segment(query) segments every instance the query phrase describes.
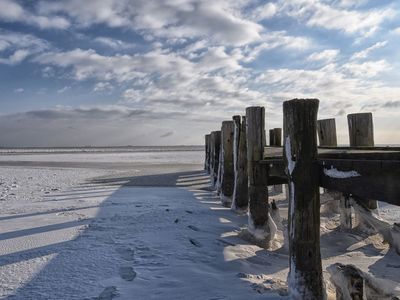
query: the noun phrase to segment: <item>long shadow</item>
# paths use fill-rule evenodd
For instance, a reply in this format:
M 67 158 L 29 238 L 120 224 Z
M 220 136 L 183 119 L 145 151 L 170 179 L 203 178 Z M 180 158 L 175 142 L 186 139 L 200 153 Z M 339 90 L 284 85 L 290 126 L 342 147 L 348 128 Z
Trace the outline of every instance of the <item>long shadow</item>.
M 18 214 L 0 217 L 0 221 L 10 220 L 12 219 L 27 218 L 42 215 L 54 214 L 55 213 L 69 212 L 87 209 L 99 207 L 98 205 L 94 205 L 92 206 L 85 206 L 73 208 L 59 209 L 54 209 L 42 212 L 38 212 L 26 214 Z
M 116 190 L 114 189 L 100 189 L 97 191 L 80 191 L 72 193 L 71 192 L 67 193 L 59 193 L 52 195 L 47 194 L 42 197 L 44 198 L 55 197 L 59 197 L 78 196 L 89 196 L 93 194 L 112 192 Z
M 356 245 L 361 242 L 364 238 L 356 234 L 358 233 L 356 232 L 353 233 L 341 231 L 339 226 L 327 233 L 321 235 L 320 239 L 321 243 L 321 255 L 322 259 L 326 259 L 330 257 L 337 256 L 350 252 L 350 247 L 352 251 L 357 250 L 364 253 L 367 257 L 371 257 L 375 256 L 379 254 L 381 250 L 377 250 L 372 244 L 363 245 L 356 248 Z
M 0 241 L 3 241 L 9 239 L 27 236 L 31 235 L 36 234 L 52 231 L 64 229 L 74 227 L 85 225 L 91 221 L 91 219 L 83 219 L 85 220 L 72 221 L 43 226 L 26 229 L 15 231 L 8 232 L 0 234 Z
M 56 195 L 51 199 L 47 200 L 43 200 L 41 201 L 42 203 L 49 202 L 65 201 L 69 201 L 83 199 L 86 197 L 95 198 L 103 198 L 110 195 L 110 194 L 97 194 L 93 195 L 86 195 L 79 196 L 81 195 L 75 195 L 75 197 L 64 197 Z M 48 198 L 50 198 L 49 196 Z
M 225 265 L 220 268 L 236 269 L 238 274 L 242 266 L 241 258 L 225 261 L 224 249 L 233 245 L 248 245 L 248 243 L 235 236 L 223 236 L 227 230 L 235 231 L 247 222 L 247 217 L 237 215 L 228 209 L 223 208 L 215 194 L 200 176 L 207 176 L 203 171 L 189 171 L 146 176 L 92 179 L 86 183 L 95 187 L 106 185 L 139 188 L 136 192 L 118 189 L 100 204 L 100 209 L 87 228 L 82 230 L 80 235 L 72 240 L 0 256 L 0 266 L 40 259 L 47 256 L 53 256 L 42 269 L 7 299 L 95 299 L 108 284 L 118 282 L 118 268 L 128 262 L 132 265 L 136 263 L 139 270 L 145 273 L 153 269 L 157 270 L 168 265 L 168 255 L 177 255 L 173 253 L 158 257 L 158 252 L 169 252 L 168 248 L 160 247 L 156 239 L 153 244 L 146 245 L 139 238 L 146 233 L 146 229 L 136 229 L 135 225 L 151 218 L 169 220 L 158 228 L 157 223 L 153 224 L 160 232 L 167 229 L 161 226 L 175 226 L 179 231 L 170 230 L 168 234 L 178 234 L 171 243 L 179 242 L 183 249 L 187 249 L 186 254 L 179 258 L 183 261 L 204 257 L 210 265 L 215 260 L 223 260 Z M 140 195 L 140 189 L 150 187 L 172 187 L 185 190 L 181 196 L 187 202 L 178 202 L 174 199 L 156 207 L 150 202 L 142 202 L 135 198 L 137 191 Z M 243 260 L 253 267 L 253 274 L 273 273 L 283 269 L 282 265 L 269 263 L 279 254 L 259 249 L 251 256 Z M 0 234 L 0 239 L 19 237 L 86 224 L 80 220 Z M 216 229 L 207 223 L 192 224 L 191 216 L 195 213 L 221 220 Z M 116 204 L 132 205 L 141 211 L 133 216 L 127 215 L 127 211 L 111 210 Z M 210 249 L 202 247 L 202 238 L 211 238 L 221 247 L 210 254 Z M 135 253 L 139 253 L 139 258 L 131 259 L 130 248 L 135 248 Z M 244 285 L 243 281 L 238 277 L 225 279 Z M 263 297 L 254 291 L 254 300 Z M 177 186 L 177 182 L 185 183 L 184 186 Z M 150 253 L 145 253 L 147 248 L 152 248 Z M 189 178 L 200 178 L 193 181 Z M 198 238 L 195 234 L 202 234 Z

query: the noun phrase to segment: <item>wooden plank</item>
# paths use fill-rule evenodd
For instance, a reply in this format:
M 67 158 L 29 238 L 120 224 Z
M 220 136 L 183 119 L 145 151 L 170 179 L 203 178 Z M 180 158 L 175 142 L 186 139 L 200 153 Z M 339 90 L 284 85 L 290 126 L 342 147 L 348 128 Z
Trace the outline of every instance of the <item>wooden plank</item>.
M 349 147 L 340 147 L 336 148 L 324 147 L 318 147 L 318 158 L 330 159 L 363 159 L 390 160 L 400 160 L 400 148 L 372 147 L 367 149 L 363 149 L 359 148 L 357 149 Z M 277 158 L 282 158 L 283 148 L 281 147 L 265 147 L 264 152 L 264 159 Z
M 400 206 L 400 161 L 364 160 L 346 160 L 320 159 L 319 165 L 320 186 L 337 191 L 354 195 L 361 198 L 365 198 L 377 200 Z M 351 176 L 346 178 L 334 178 L 341 176 Z M 335 176 L 335 168 L 338 172 Z
M 377 200 L 400 206 L 400 160 L 366 160 L 332 159 L 318 159 L 320 187 L 344 193 L 351 194 L 361 198 L 368 198 Z M 261 162 L 267 169 L 270 175 L 268 179 L 268 184 L 272 186 L 271 180 L 282 183 L 287 181 L 284 171 L 284 166 L 283 159 L 266 159 Z M 325 174 L 324 169 L 331 170 L 331 168 L 344 172 L 354 171 L 362 176 L 344 178 L 333 178 Z

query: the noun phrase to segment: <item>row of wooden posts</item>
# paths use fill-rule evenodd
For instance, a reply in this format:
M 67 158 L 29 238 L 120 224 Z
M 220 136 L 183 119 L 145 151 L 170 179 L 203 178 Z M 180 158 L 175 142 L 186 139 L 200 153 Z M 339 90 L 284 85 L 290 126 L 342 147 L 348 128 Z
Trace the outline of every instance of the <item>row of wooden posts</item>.
M 283 102 L 283 142 L 281 127 L 269 130 L 270 147 L 283 146 L 283 157 L 287 179 L 289 207 L 288 220 L 289 253 L 290 265 L 288 280 L 289 292 L 293 295 L 300 295 L 298 299 L 323 299 L 324 295 L 320 248 L 320 197 L 317 158 L 318 153 L 317 136 L 321 147 L 336 147 L 337 143 L 335 119 L 317 120 L 319 99 L 295 99 Z M 249 211 L 249 232 L 254 234 L 256 239 L 264 239 L 267 244 L 273 238 L 270 226 L 270 206 L 268 202 L 268 187 L 272 182 L 267 182 L 269 168 L 259 162 L 263 160 L 266 143 L 265 126 L 265 107 L 255 106 L 246 108 L 245 116 L 234 116 L 232 120 L 222 122 L 221 130 L 213 131 L 205 136 L 205 168 L 211 177 L 211 183 L 219 193 L 223 204 L 239 212 Z M 350 146 L 374 146 L 372 113 L 362 113 L 348 115 Z M 348 197 L 341 197 L 341 225 L 346 228 L 351 228 L 351 211 Z M 371 201 L 370 208 L 376 208 L 376 201 Z

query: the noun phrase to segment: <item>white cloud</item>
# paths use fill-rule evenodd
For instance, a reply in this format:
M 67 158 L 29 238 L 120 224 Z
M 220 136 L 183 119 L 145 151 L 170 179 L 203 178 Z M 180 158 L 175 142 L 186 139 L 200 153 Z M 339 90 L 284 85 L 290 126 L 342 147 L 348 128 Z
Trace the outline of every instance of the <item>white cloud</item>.
M 114 87 L 108 82 L 99 82 L 97 83 L 96 83 L 93 89 L 94 92 L 98 92 L 109 91 L 113 89 Z
M 61 94 L 69 90 L 70 89 L 72 88 L 69 86 L 64 86 L 64 87 L 58 90 L 57 91 L 58 94 Z
M 68 20 L 62 17 L 58 16 L 49 16 L 37 15 L 24 9 L 22 6 L 15 1 L 11 0 L 0 0 L 0 20 L 8 22 L 18 22 L 30 24 L 38 27 L 43 29 L 54 28 L 59 29 L 63 29 L 67 28 L 71 25 Z
M 154 36 L 173 39 L 209 38 L 215 42 L 223 44 L 242 45 L 259 40 L 263 27 L 256 23 L 243 17 L 237 6 L 233 2 L 218 0 L 212 1 L 187 0 L 154 2 L 145 0 L 107 0 L 86 2 L 84 6 L 80 0 L 67 0 L 55 2 L 45 1 L 40 2 L 39 11 L 43 14 L 51 15 L 60 12 L 67 14 L 81 26 L 87 27 L 92 25 L 101 23 L 113 27 L 125 27 L 140 31 L 150 39 Z
M 0 28 L 0 63 L 12 65 L 20 63 L 30 55 L 36 54 L 41 52 L 49 48 L 49 44 L 47 42 L 32 35 L 2 30 Z M 3 54 L 3 57 L 1 57 L 1 52 L 5 52 L 8 54 Z
M 361 59 L 367 58 L 370 53 L 375 50 L 386 46 L 387 45 L 387 41 L 381 41 L 383 42 L 378 42 L 371 46 L 359 52 L 354 53 L 351 58 L 352 60 Z
M 369 61 L 362 63 L 352 63 L 354 62 L 344 64 L 343 69 L 347 72 L 355 76 L 360 77 L 368 77 L 366 78 L 374 77 L 383 72 L 390 70 L 391 66 L 384 60 L 380 60 L 378 61 Z
M 289 35 L 284 31 L 269 31 L 262 35 L 262 42 L 250 46 L 246 46 L 243 50 L 240 50 L 243 56 L 242 60 L 245 62 L 249 62 L 253 61 L 264 51 L 278 48 L 282 48 L 286 50 L 303 51 L 312 47 L 314 42 L 309 38 L 305 37 L 293 36 Z
M 340 7 L 335 7 L 334 5 L 330 5 L 323 1 L 319 0 L 307 1 L 309 0 L 281 0 L 279 12 L 286 14 L 294 18 L 299 19 L 309 26 L 318 27 L 334 30 L 339 30 L 349 34 L 359 34 L 365 36 L 373 35 L 379 28 L 384 21 L 393 18 L 396 14 L 396 12 L 390 8 L 382 9 L 373 9 L 361 11 L 355 10 L 351 10 Z
M 105 37 L 99 36 L 94 39 L 94 41 L 100 44 L 104 45 L 113 49 L 116 50 L 128 49 L 133 48 L 136 46 L 134 43 L 128 43 L 120 40 L 107 37 Z
M 260 6 L 259 6 L 252 11 L 251 16 L 254 19 L 258 21 L 271 18 L 272 17 L 277 14 L 277 5 L 271 2 L 270 2 Z
M 335 60 L 339 54 L 340 52 L 340 50 L 336 49 L 326 49 L 328 50 L 324 50 L 321 52 L 315 52 L 310 55 L 307 59 L 309 61 L 323 61 L 329 63 Z
M 14 89 L 14 92 L 17 93 L 23 93 L 24 91 L 24 89 L 22 88 L 21 88 Z
M 400 35 L 400 27 L 396 27 L 398 28 L 393 29 L 391 32 L 397 35 Z

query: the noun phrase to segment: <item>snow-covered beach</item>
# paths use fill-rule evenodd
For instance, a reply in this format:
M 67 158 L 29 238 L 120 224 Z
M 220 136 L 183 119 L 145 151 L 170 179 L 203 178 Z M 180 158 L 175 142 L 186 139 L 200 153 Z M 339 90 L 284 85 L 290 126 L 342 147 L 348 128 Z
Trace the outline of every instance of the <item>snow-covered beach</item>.
M 126 152 L 31 153 L 0 155 L 0 298 L 5 299 L 272 299 L 286 298 L 286 280 L 288 269 L 288 255 L 284 249 L 265 250 L 241 239 L 238 232 L 247 225 L 247 216 L 239 215 L 221 205 L 219 198 L 209 187 L 209 178 L 203 170 L 204 151 L 153 151 Z M 323 214 L 321 220 L 321 249 L 325 282 L 329 297 L 333 298 L 334 290 L 325 267 L 337 262 L 353 264 L 377 278 L 384 278 L 398 283 L 400 276 L 400 257 L 384 243 L 379 235 L 368 236 L 356 231 L 349 233 L 338 231 L 339 216 Z M 285 195 L 271 192 L 270 199 L 276 200 L 283 221 L 287 218 L 287 204 Z M 381 216 L 392 223 L 399 219 L 399 209 L 386 205 L 381 207 Z M 283 240 L 283 233 L 278 231 L 278 242 Z

